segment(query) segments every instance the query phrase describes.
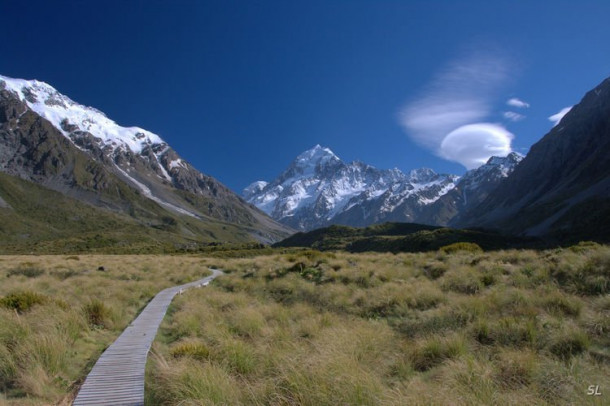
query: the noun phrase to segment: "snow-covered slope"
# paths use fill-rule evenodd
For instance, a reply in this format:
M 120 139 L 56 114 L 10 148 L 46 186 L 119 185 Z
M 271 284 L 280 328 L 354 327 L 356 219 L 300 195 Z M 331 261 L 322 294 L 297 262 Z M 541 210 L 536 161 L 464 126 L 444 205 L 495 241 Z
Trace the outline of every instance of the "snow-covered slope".
M 78 148 L 95 156 L 105 158 L 107 163 L 114 165 L 116 173 L 142 192 L 147 197 L 175 212 L 196 217 L 200 215 L 196 211 L 179 203 L 161 187 L 164 183 L 180 187 L 186 171 L 198 178 L 198 173 L 177 155 L 162 138 L 151 132 L 138 127 L 122 127 L 95 108 L 84 106 L 75 102 L 46 83 L 35 80 L 15 79 L 0 75 L 0 84 L 41 117 L 48 121 Z
M 246 204 L 242 199 L 212 177 L 203 174 L 184 160 L 158 135 L 138 127 L 123 127 L 95 108 L 83 106 L 62 94 L 49 84 L 35 80 L 24 80 L 0 76 L 0 170 L 40 184 L 91 204 L 113 210 L 136 212 L 123 189 L 125 184 L 143 196 L 175 214 L 186 215 L 204 221 L 211 219 L 238 224 L 261 241 L 273 241 L 291 231 L 276 223 L 259 211 Z
M 427 168 L 418 169 L 406 174 L 397 169 L 381 170 L 360 162 L 345 163 L 329 149 L 316 145 L 315 147 L 299 155 L 288 168 L 275 180 L 269 183 L 258 181 L 247 187 L 243 193 L 244 198 L 279 221 L 297 229 L 306 230 L 338 222 L 353 225 L 364 225 L 379 221 L 383 213 L 393 213 L 397 207 L 407 204 L 415 209 L 431 204 L 454 187 L 458 177 L 451 175 L 440 175 Z
M 77 130 L 90 133 L 99 140 L 101 146 L 117 149 L 127 150 L 140 154 L 145 146 L 164 144 L 164 142 L 158 135 L 138 127 L 122 127 L 109 118 L 102 112 L 92 107 L 86 107 L 75 102 L 46 83 L 35 80 L 14 79 L 0 75 L 0 80 L 5 82 L 6 89 L 12 91 L 34 111 L 50 122 L 65 135 L 69 137 L 71 133 Z

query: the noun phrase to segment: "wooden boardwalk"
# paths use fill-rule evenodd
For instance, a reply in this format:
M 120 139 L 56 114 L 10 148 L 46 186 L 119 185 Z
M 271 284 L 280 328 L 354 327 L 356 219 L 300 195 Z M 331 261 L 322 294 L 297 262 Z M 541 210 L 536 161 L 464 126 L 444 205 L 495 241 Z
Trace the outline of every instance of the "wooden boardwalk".
M 144 391 L 145 369 L 147 356 L 160 324 L 163 319 L 169 305 L 176 294 L 187 288 L 204 286 L 223 273 L 217 270 L 212 270 L 213 274 L 201 280 L 163 290 L 156 295 L 140 314 L 124 331 L 113 344 L 109 346 L 100 357 L 87 377 L 76 398 L 73 405 L 77 406 L 102 405 L 144 405 Z

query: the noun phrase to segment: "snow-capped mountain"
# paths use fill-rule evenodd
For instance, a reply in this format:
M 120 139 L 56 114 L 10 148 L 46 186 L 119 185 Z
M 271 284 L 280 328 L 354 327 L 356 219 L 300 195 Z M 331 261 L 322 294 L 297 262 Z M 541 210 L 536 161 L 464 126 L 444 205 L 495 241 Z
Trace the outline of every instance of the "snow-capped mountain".
M 439 174 L 427 168 L 413 170 L 406 174 L 397 169 L 381 170 L 360 162 L 345 163 L 329 149 L 316 145 L 315 147 L 299 155 L 285 171 L 275 180 L 269 183 L 262 181 L 255 182 L 246 188 L 243 193 L 244 198 L 282 223 L 301 230 L 307 230 L 331 224 L 344 224 L 356 226 L 362 226 L 384 221 L 397 221 L 420 222 L 424 210 L 455 188 L 460 178 L 455 175 Z
M 287 230 L 253 208 L 215 179 L 201 173 L 184 160 L 158 135 L 138 127 L 122 127 L 95 108 L 80 105 L 44 82 L 0 77 L 0 170 L 40 184 L 91 204 L 117 211 L 129 211 L 138 215 L 126 197 L 125 184 L 139 195 L 154 202 L 175 215 L 183 215 L 202 221 L 212 219 L 246 226 L 261 240 L 275 240 L 278 235 L 287 235 Z

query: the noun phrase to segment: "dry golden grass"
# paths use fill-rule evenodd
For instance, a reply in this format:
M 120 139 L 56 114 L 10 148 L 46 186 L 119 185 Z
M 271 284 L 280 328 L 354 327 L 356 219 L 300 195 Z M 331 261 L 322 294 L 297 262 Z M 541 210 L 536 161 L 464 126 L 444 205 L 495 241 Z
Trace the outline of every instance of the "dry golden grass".
M 230 272 L 204 290 L 191 290 L 176 300 L 158 338 L 147 371 L 147 404 L 248 405 L 514 405 L 608 404 L 610 393 L 610 323 L 610 248 L 591 245 L 561 250 L 398 254 L 297 253 L 242 259 L 209 259 L 210 263 Z M 207 357 L 171 355 L 183 343 L 195 342 L 206 347 Z M 589 385 L 600 385 L 603 396 L 587 396 Z
M 204 289 L 193 289 L 176 298 L 157 338 L 147 368 L 146 404 L 181 405 L 513 405 L 608 404 L 610 367 L 610 247 L 583 245 L 569 249 L 542 251 L 436 252 L 417 254 L 358 254 L 305 252 L 234 259 L 175 256 L 0 256 L 0 404 L 19 405 L 69 404 L 79 384 L 98 357 L 154 294 L 163 288 L 203 277 L 209 265 L 229 272 Z M 589 385 L 600 385 L 603 396 L 587 396 Z
M 77 256 L 0 256 L 0 404 L 31 405 L 69 404 L 79 385 L 101 353 L 120 333 L 154 295 L 164 288 L 203 277 L 207 272 L 207 268 L 200 258 L 183 256 L 136 256 L 81 255 Z

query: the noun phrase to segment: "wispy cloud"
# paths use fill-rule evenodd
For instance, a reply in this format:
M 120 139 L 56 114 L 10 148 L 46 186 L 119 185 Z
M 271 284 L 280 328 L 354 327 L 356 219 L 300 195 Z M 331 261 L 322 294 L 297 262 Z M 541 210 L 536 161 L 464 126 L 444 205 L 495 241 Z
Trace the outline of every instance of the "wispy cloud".
M 553 126 L 556 126 L 567 113 L 571 110 L 573 106 L 569 106 L 562 109 L 557 113 L 548 117 L 549 121 L 553 122 Z
M 440 157 L 460 163 L 470 169 L 484 163 L 491 155 L 506 155 L 511 152 L 512 134 L 499 124 L 481 123 L 491 113 L 494 99 L 498 90 L 509 78 L 509 66 L 504 58 L 493 55 L 475 54 L 453 61 L 435 77 L 420 97 L 407 104 L 400 113 L 400 121 L 410 137 L 419 144 L 431 150 Z
M 506 111 L 502 114 L 504 118 L 509 120 L 515 122 L 523 120 L 526 116 L 522 114 L 511 111 Z
M 530 106 L 530 104 L 524 101 L 517 98 L 511 98 L 505 103 L 509 106 L 519 108 L 529 108 Z

